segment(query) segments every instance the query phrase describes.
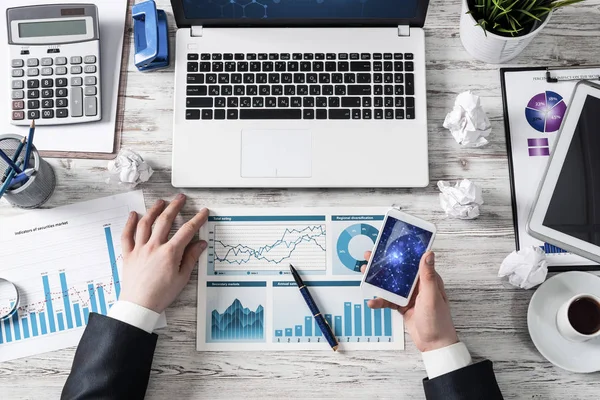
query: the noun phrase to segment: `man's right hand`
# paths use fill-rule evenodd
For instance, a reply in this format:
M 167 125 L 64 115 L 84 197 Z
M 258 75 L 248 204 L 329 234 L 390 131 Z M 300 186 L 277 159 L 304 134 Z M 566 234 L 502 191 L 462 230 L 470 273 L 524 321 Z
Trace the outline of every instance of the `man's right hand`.
M 421 259 L 419 269 L 419 279 L 408 307 L 402 307 L 380 298 L 370 300 L 368 304 L 370 308 L 390 308 L 398 311 L 402 314 L 409 333 L 417 348 L 422 352 L 430 351 L 449 346 L 458 342 L 458 338 L 453 323 L 443 281 L 435 270 L 435 257 L 433 252 L 426 252 Z M 365 259 L 369 260 L 372 252 L 365 252 Z M 362 272 L 366 269 L 363 265 Z

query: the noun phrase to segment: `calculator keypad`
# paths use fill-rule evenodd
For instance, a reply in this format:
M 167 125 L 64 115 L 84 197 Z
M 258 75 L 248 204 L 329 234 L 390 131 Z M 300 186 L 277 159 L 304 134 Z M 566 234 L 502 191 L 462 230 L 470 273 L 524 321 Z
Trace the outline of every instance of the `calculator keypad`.
M 98 83 L 96 77 L 92 75 L 97 72 L 97 57 L 93 55 L 86 56 L 54 57 L 15 59 L 11 60 L 12 76 L 11 92 L 12 104 L 12 120 L 65 118 L 70 117 L 92 117 L 98 115 Z

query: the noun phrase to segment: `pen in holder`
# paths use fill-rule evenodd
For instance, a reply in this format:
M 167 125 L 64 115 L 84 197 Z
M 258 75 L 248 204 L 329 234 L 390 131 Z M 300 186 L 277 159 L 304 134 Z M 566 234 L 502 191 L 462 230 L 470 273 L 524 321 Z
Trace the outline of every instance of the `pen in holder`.
M 33 144 L 30 145 L 30 152 L 29 161 L 25 164 L 26 149 L 24 144 L 25 140 L 22 136 L 11 134 L 0 135 L 0 148 L 5 154 L 9 158 L 21 169 L 26 168 L 22 174 L 16 174 L 8 163 L 2 158 L 0 158 L 0 188 L 7 186 L 2 197 L 6 199 L 11 205 L 22 208 L 36 208 L 41 206 L 51 197 L 56 185 L 56 179 L 55 174 L 51 166 L 41 157 Z M 12 183 L 6 183 L 10 177 Z

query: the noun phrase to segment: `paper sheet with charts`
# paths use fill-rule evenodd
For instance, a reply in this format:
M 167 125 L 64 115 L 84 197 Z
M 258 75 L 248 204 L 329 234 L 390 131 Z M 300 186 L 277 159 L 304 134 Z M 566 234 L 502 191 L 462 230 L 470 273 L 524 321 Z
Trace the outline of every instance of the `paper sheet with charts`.
M 122 262 L 120 237 L 130 211 L 145 214 L 143 191 L 136 191 L 47 210 L 35 211 L 17 217 L 3 219 L 0 230 L 0 276 L 17 286 L 20 298 L 4 299 L 0 307 L 10 307 L 18 301 L 17 312 L 0 323 L 0 362 L 77 345 L 88 321 L 89 313 L 94 312 L 105 315 L 119 296 L 121 288 Z M 166 326 L 166 319 L 163 313 L 157 324 L 157 328 Z
M 339 351 L 350 350 L 404 349 L 404 329 L 401 315 L 389 309 L 374 310 L 369 308 L 360 288 L 361 275 L 360 268 L 365 265 L 364 252 L 372 249 L 387 210 L 382 208 L 225 209 L 212 208 L 208 223 L 200 230 L 200 237 L 208 242 L 208 248 L 199 261 L 197 351 L 293 350 L 316 350 L 331 351 L 290 273 L 289 264 L 297 268 L 339 343 Z

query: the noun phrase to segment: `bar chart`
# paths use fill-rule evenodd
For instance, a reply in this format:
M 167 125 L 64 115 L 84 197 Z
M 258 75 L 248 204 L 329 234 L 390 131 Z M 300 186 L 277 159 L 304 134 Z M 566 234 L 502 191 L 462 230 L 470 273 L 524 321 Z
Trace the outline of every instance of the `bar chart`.
M 556 246 L 552 245 L 548 243 L 543 243 L 545 244 L 539 247 L 547 254 L 563 254 L 568 253 L 568 252 Z
M 2 321 L 3 328 L 0 332 L 0 344 L 12 342 L 63 331 L 87 325 L 90 311 L 105 315 L 120 293 L 120 282 L 110 224 L 103 228 L 106 244 L 106 262 L 110 264 L 111 278 L 109 282 L 88 283 L 86 287 L 82 289 L 75 286 L 69 286 L 66 270 L 58 270 L 58 276 L 51 276 L 47 273 L 43 273 L 40 277 L 39 284 L 43 288 L 44 298 L 41 302 L 20 305 L 18 313 L 13 314 L 10 319 Z M 60 291 L 53 291 L 50 287 L 56 287 L 59 281 Z M 58 281 L 51 285 L 51 279 Z
M 120 271 L 122 260 L 119 238 L 130 210 L 144 211 L 143 195 L 131 193 L 113 197 L 109 207 L 102 201 L 93 201 L 70 207 L 69 212 L 47 213 L 21 219 L 8 230 L 3 226 L 0 230 L 0 259 L 4 260 L 0 268 L 0 275 L 14 283 L 19 291 L 18 311 L 6 320 L 0 321 L 0 361 L 76 345 L 89 320 L 91 312 L 106 315 L 119 296 L 121 288 Z
M 368 299 L 364 299 L 360 291 L 360 281 L 305 281 L 325 318 L 340 343 L 358 343 L 362 342 L 373 343 L 390 342 L 394 341 L 392 314 L 390 309 L 383 309 L 372 310 L 367 305 Z M 295 283 L 287 281 L 275 281 L 273 285 L 274 322 L 273 343 L 318 343 L 324 341 L 321 330 L 310 313 Z

